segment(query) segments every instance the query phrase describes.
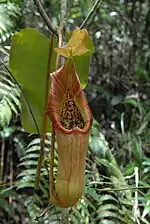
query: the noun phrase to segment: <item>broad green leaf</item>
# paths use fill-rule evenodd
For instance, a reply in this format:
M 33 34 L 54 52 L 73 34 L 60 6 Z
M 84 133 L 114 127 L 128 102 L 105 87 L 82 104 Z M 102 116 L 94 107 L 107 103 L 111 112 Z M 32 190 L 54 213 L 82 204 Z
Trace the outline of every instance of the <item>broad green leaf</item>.
M 88 82 L 89 71 L 90 63 L 90 56 L 92 52 L 93 54 L 94 50 L 94 46 L 91 38 L 90 37 L 89 35 L 88 38 L 86 42 L 86 46 L 90 51 L 85 54 L 81 56 L 76 56 L 75 59 L 76 70 L 78 74 L 83 90 L 85 88 Z
M 76 66 L 76 70 L 79 77 L 80 82 L 83 89 L 86 87 L 88 80 L 89 71 L 90 61 L 90 56 L 94 51 L 94 46 L 91 38 L 89 37 L 91 36 L 88 36 L 86 42 L 86 47 L 89 51 L 83 55 L 77 56 L 74 57 L 75 64 Z M 68 33 L 67 35 L 67 39 L 68 41 L 71 36 L 71 33 Z
M 24 29 L 15 34 L 12 38 L 12 44 L 10 54 L 10 60 L 9 64 L 11 72 L 17 80 L 22 86 L 27 99 L 30 105 L 38 126 L 40 133 L 42 132 L 42 127 L 44 111 L 45 97 L 45 92 L 47 69 L 48 56 L 50 44 L 50 40 L 45 36 L 34 29 Z M 37 133 L 33 120 L 30 114 L 26 104 L 23 99 L 23 107 L 22 122 L 23 128 L 27 131 L 31 133 Z M 51 67 L 51 71 L 55 70 L 56 53 L 53 50 L 52 56 Z M 50 131 L 51 129 L 50 121 L 48 120 L 48 126 L 47 131 Z M 56 46 L 54 43 L 54 47 Z

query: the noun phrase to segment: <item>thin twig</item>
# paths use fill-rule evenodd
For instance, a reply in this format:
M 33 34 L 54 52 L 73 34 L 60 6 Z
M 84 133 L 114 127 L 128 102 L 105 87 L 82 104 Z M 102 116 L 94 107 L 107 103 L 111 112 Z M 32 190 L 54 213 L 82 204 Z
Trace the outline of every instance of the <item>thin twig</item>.
M 111 192 L 116 191 L 120 191 L 133 190 L 147 189 L 150 189 L 150 186 L 141 186 L 137 187 L 131 187 L 117 188 L 105 188 L 97 190 L 100 192 L 104 191 L 108 192 L 106 191 L 113 191 Z
M 50 158 L 50 174 L 49 178 L 50 177 L 49 181 L 50 181 L 49 189 L 50 195 L 50 199 L 53 199 L 54 196 L 54 198 L 56 197 L 54 189 L 55 189 L 54 182 L 54 176 L 53 172 L 54 164 L 54 151 L 55 137 L 55 133 L 53 125 L 52 126 L 52 130 L 51 143 Z
M 13 185 L 13 153 L 12 155 L 13 151 L 13 149 L 11 152 L 11 149 L 9 154 L 10 162 L 10 187 L 14 186 Z M 9 198 L 9 204 L 13 203 L 12 202 L 12 195 L 10 195 Z M 10 139 L 10 141 L 11 141 L 11 140 Z
M 52 132 L 51 143 L 50 160 L 50 187 L 49 185 L 50 199 L 52 201 L 56 201 L 58 203 L 60 202 L 57 199 L 57 195 L 55 191 L 54 175 L 53 171 L 54 165 L 54 154 L 55 146 L 54 148 L 55 140 L 55 131 L 53 125 L 52 126 Z M 67 4 L 67 0 L 61 0 L 60 3 L 60 26 L 58 34 L 59 34 L 59 45 L 57 46 L 61 47 L 61 45 L 64 45 L 66 36 L 66 20 Z M 60 61 L 60 55 L 57 54 L 56 65 L 56 70 L 62 65 L 63 61 Z
M 134 220 L 135 222 L 139 223 L 138 218 L 138 210 L 139 212 L 138 207 L 138 192 L 139 191 L 135 190 L 135 196 L 133 206 L 133 211 L 132 209 Z M 139 176 L 138 167 L 136 167 L 134 168 L 135 180 L 135 185 L 138 189 L 139 183 Z
M 81 25 L 80 28 L 81 29 L 84 27 L 87 22 L 91 17 L 94 12 L 100 4 L 101 4 L 102 0 L 97 0 L 93 6 L 89 13 Z
M 67 15 L 67 0 L 61 0 L 60 3 L 60 22 L 59 37 L 59 43 L 60 47 L 59 45 L 60 48 L 62 44 L 62 48 L 66 43 L 66 31 Z M 60 65 L 62 66 L 64 64 L 65 60 L 63 57 L 60 57 Z M 59 56 L 58 57 L 59 59 Z
M 5 146 L 5 141 L 4 137 L 2 137 L 1 142 L 1 155 L 0 160 L 1 158 L 0 167 L 0 182 L 3 182 L 3 176 L 4 162 Z
M 58 47 L 61 47 L 62 45 L 62 33 L 60 28 L 58 28 L 58 40 L 59 38 L 58 43 Z M 58 70 L 60 66 L 61 63 L 60 58 L 60 54 L 57 53 L 56 62 L 56 70 Z M 63 63 L 63 62 L 62 61 L 62 63 Z
M 51 30 L 51 32 L 57 36 L 58 36 L 57 33 L 56 29 L 54 28 L 49 18 L 42 5 L 40 1 L 41 0 L 33 0 L 38 9 L 39 12 L 41 16 L 50 30 Z
M 60 30 L 62 37 L 62 44 L 64 45 L 66 41 L 66 29 L 67 15 L 67 0 L 61 0 L 60 3 Z
M 50 78 L 50 64 L 52 56 L 53 44 L 53 40 L 54 34 L 52 33 L 51 37 L 49 53 L 48 57 L 47 68 L 46 86 L 45 95 L 45 111 L 43 120 L 42 135 L 41 145 L 40 154 L 38 161 L 38 163 L 36 172 L 35 183 L 35 188 L 38 189 L 39 182 L 40 178 L 40 173 L 43 160 L 44 154 L 45 141 L 46 135 L 47 118 L 47 112 L 48 96 L 49 92 Z
M 49 204 L 38 217 L 37 216 L 35 221 L 40 221 L 38 220 L 42 217 L 44 217 L 44 216 L 47 212 L 51 210 L 54 205 L 51 205 Z

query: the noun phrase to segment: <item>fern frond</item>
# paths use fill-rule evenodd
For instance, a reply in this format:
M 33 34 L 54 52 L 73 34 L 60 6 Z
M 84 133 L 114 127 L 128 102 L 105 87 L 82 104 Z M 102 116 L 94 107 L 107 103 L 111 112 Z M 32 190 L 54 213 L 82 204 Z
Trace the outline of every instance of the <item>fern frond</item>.
M 22 168 L 22 172 L 18 175 L 19 182 L 16 184 L 17 188 L 17 189 L 21 189 L 28 188 L 33 189 L 34 194 L 30 197 L 26 197 L 25 201 L 25 205 L 28 211 L 31 221 L 31 223 L 47 223 L 45 222 L 52 223 L 59 223 L 59 220 L 62 220 L 62 213 L 61 211 L 57 211 L 54 206 L 52 206 L 49 200 L 49 162 L 50 140 L 51 136 L 52 135 L 48 134 L 46 136 L 44 154 L 45 152 L 45 159 L 44 159 L 41 171 L 40 178 L 39 188 L 38 192 L 34 190 L 35 184 L 35 176 L 37 167 L 37 163 L 41 146 L 40 138 L 36 138 L 31 141 L 28 146 L 24 156 L 21 158 L 21 162 L 19 165 L 20 168 Z
M 111 185 L 113 189 L 119 186 L 128 186 L 121 171 L 118 166 L 112 154 L 111 153 L 105 138 L 101 138 L 104 146 L 105 146 L 104 152 L 99 154 L 103 155 L 101 159 L 95 156 L 95 152 L 88 155 L 95 160 L 96 168 L 96 176 L 91 169 L 92 165 L 91 158 L 87 158 L 87 171 L 86 180 L 85 195 L 77 203 L 76 207 L 71 208 L 68 212 L 69 218 L 66 217 L 67 223 L 84 223 L 88 224 L 93 223 L 100 223 L 121 224 L 132 223 L 132 204 L 129 197 L 127 197 L 126 193 L 114 191 L 115 192 L 107 192 L 107 190 Z M 50 141 L 51 135 L 47 135 L 45 143 L 45 158 L 44 162 L 42 166 L 40 180 L 39 188 L 39 192 L 37 192 L 32 196 L 25 198 L 25 203 L 27 204 L 30 217 L 34 213 L 32 223 L 43 223 L 47 220 L 49 223 L 58 222 L 59 224 L 59 221 L 63 223 L 63 213 L 59 209 L 54 206 L 50 207 L 51 205 L 49 201 L 49 159 Z M 35 176 L 40 147 L 41 147 L 39 138 L 35 138 L 28 146 L 23 157 L 21 158 L 19 167 L 22 168 L 22 172 L 17 176 L 20 180 L 17 184 L 17 189 L 29 188 L 34 189 Z M 99 172 L 99 166 L 104 165 L 107 176 L 103 175 L 102 177 Z M 106 191 L 99 191 L 99 186 L 106 188 Z M 55 164 L 57 167 L 57 153 L 55 156 Z M 101 182 L 101 184 L 96 184 L 97 182 Z M 93 184 L 89 183 L 93 182 Z
M 0 71 L 0 127 L 2 128 L 7 127 L 10 123 L 11 120 L 14 114 L 16 116 L 20 113 L 21 109 L 20 96 L 20 92 L 18 88 L 14 83 L 11 78 L 6 72 Z
M 15 2 L 7 2 L 9 1 L 0 3 L 0 43 L 3 42 L 5 42 L 11 35 L 15 30 L 16 26 L 16 23 L 20 17 L 21 13 L 21 10 L 19 4 L 15 4 Z
M 35 181 L 35 177 L 37 166 L 38 161 L 39 153 L 41 147 L 39 138 L 36 138 L 30 142 L 28 146 L 24 156 L 20 159 L 21 163 L 19 165 L 20 167 L 24 167 L 25 168 L 21 170 L 23 171 L 18 175 L 18 177 L 20 180 L 17 184 L 17 188 L 20 189 L 26 187 L 33 187 L 34 189 Z M 47 199 L 49 199 L 48 192 L 48 183 L 49 173 L 48 175 L 49 169 L 45 167 L 44 168 L 44 164 L 41 170 L 41 175 L 39 187 L 41 191 L 45 195 L 47 195 Z M 48 155 L 50 148 L 50 141 L 48 137 L 47 136 L 45 143 L 45 156 Z

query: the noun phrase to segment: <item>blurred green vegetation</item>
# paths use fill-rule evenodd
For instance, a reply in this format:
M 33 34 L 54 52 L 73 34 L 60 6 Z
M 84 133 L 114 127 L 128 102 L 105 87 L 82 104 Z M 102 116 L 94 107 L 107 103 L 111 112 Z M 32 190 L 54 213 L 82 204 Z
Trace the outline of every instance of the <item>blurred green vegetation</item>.
M 1 145 L 0 158 L 0 223 L 42 223 L 71 223 L 130 224 L 134 223 L 149 224 L 150 220 L 150 125 L 150 0 L 145 0 L 104 0 L 100 6 L 95 12 L 84 28 L 88 29 L 95 46 L 95 51 L 92 55 L 89 78 L 89 83 L 85 91 L 94 117 L 93 125 L 90 137 L 86 166 L 86 179 L 85 194 L 75 207 L 63 212 L 49 203 L 48 186 L 49 158 L 48 153 L 50 146 L 50 134 L 47 134 L 44 163 L 42 169 L 40 187 L 38 192 L 34 192 L 34 179 L 39 151 L 39 136 L 24 132 L 21 126 L 20 117 L 21 104 L 19 97 L 20 92 L 2 64 L 0 66 L 0 141 Z M 0 0 L 0 56 L 8 65 L 9 55 L 10 37 L 18 30 L 29 27 L 36 28 L 49 37 L 49 31 L 32 0 Z M 89 0 L 68 1 L 67 22 L 67 30 L 71 31 L 82 23 L 95 1 Z M 40 0 L 55 28 L 59 23 L 60 1 L 54 0 Z M 55 163 L 57 165 L 57 154 Z M 138 191 L 134 188 L 138 186 Z

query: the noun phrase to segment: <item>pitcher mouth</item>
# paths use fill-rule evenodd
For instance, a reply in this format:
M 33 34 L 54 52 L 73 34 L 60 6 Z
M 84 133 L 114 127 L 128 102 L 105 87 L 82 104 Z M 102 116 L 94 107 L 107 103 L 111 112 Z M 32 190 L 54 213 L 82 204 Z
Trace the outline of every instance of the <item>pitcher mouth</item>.
M 69 130 L 74 128 L 77 127 L 81 129 L 83 129 L 85 125 L 85 123 L 81 113 L 80 112 L 77 106 L 76 106 L 74 101 L 73 100 L 71 90 L 68 90 L 66 97 L 66 99 L 62 108 L 61 115 L 61 122 L 62 126 L 66 129 L 70 129 Z
M 89 107 L 83 91 L 80 84 L 77 73 L 76 72 L 74 64 L 72 62 L 69 66 L 66 62 L 66 64 L 51 75 L 51 88 L 48 107 L 47 114 L 50 118 L 53 124 L 55 131 L 61 131 L 64 133 L 68 134 L 77 133 L 84 134 L 88 132 L 91 128 L 92 124 L 92 114 Z

